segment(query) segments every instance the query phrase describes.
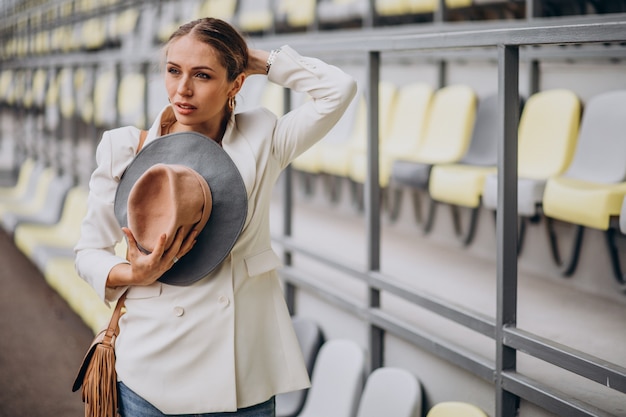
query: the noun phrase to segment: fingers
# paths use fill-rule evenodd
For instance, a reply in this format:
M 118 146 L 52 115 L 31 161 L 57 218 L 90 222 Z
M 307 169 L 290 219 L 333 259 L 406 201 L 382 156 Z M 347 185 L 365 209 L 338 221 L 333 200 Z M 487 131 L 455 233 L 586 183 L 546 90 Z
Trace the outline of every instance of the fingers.
M 192 249 L 196 242 L 196 238 L 198 234 L 197 230 L 192 230 L 186 237 L 182 229 L 178 229 L 174 238 L 169 248 L 165 248 L 167 237 L 165 233 L 159 236 L 153 251 L 149 254 L 141 253 L 138 248 L 136 240 L 131 230 L 123 226 L 122 230 L 126 236 L 128 241 L 128 260 L 140 261 L 139 268 L 143 267 L 150 269 L 161 270 L 163 272 L 170 268 Z
M 192 249 L 196 242 L 196 238 L 198 234 L 197 230 L 192 230 L 186 237 L 182 234 L 182 230 L 179 229 L 173 242 L 170 247 L 163 256 L 164 258 L 168 259 L 172 259 L 172 264 L 177 262 Z

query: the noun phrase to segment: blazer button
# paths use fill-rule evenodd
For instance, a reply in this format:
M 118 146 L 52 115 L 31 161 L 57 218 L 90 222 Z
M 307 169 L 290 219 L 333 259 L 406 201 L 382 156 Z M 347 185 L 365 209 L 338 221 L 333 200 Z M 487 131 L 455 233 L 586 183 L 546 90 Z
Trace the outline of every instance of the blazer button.
M 218 302 L 221 306 L 225 307 L 229 305 L 230 301 L 227 296 L 222 295 L 218 297 Z
M 173 311 L 176 316 L 181 317 L 184 313 L 184 308 L 179 306 L 175 307 L 174 307 Z

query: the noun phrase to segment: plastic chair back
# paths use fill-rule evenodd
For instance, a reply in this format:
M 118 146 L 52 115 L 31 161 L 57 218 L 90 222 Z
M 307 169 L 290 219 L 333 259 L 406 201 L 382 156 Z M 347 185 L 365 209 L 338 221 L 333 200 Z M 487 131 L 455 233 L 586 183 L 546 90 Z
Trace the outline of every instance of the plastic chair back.
M 463 402 L 456 402 L 452 401 L 450 402 L 444 402 L 437 404 L 431 408 L 425 417 L 489 417 L 483 410 L 472 404 Z
M 460 160 L 467 151 L 475 119 L 477 98 L 472 88 L 464 85 L 451 85 L 440 89 L 436 92 L 433 101 L 428 123 L 423 141 L 418 153 L 418 158 L 420 162 L 432 164 L 456 162 Z
M 312 373 L 317 356 L 324 341 L 322 332 L 318 324 L 313 320 L 306 318 L 297 316 L 293 316 L 292 321 L 299 343 L 308 372 Z M 307 390 L 299 390 L 277 395 L 276 398 L 276 417 L 295 417 L 302 409 L 306 398 Z
M 616 183 L 626 181 L 626 117 L 626 90 L 604 92 L 587 101 L 581 122 L 575 154 L 565 176 L 597 183 Z
M 117 107 L 120 117 L 120 123 L 123 125 L 132 125 L 142 129 L 146 125 L 145 114 L 145 105 L 146 83 L 144 75 L 139 73 L 134 72 L 124 75 L 120 82 L 118 92 Z
M 421 387 L 416 377 L 405 369 L 385 367 L 374 370 L 368 377 L 360 401 L 357 417 L 378 417 L 382 416 L 399 417 L 417 417 L 421 415 L 422 401 Z
M 471 140 L 468 149 L 466 153 L 460 162 L 469 165 L 492 166 L 497 164 L 498 128 L 498 95 L 491 95 L 484 98 L 479 101 Z
M 570 163 L 574 152 L 580 120 L 581 110 L 581 104 L 578 98 L 572 91 L 564 89 L 553 89 L 539 92 L 532 95 L 525 104 L 520 120 L 518 134 L 518 162 L 518 176 L 531 179 L 544 179 L 563 173 Z
M 94 123 L 99 127 L 105 127 L 113 125 L 115 121 L 115 97 L 116 93 L 115 82 L 115 74 L 113 70 L 106 70 L 97 76 L 94 89 Z
M 433 95 L 433 89 L 429 84 L 423 83 L 412 83 L 399 88 L 396 107 L 392 117 L 389 135 L 383 146 L 382 152 L 391 152 L 395 156 L 400 156 L 407 153 L 416 152 L 423 138 L 431 104 Z M 396 154 L 393 149 L 402 149 L 402 154 Z
M 273 26 L 274 22 L 274 14 L 269 0 L 239 0 L 238 11 L 238 27 L 244 32 L 261 32 L 270 30 Z
M 318 18 L 321 23 L 336 23 L 338 24 L 355 20 L 362 20 L 367 14 L 369 7 L 368 0 L 319 0 L 317 7 Z
M 0 204 L 5 201 L 10 201 L 18 199 L 25 193 L 28 188 L 31 178 L 35 170 L 36 164 L 35 160 L 31 158 L 26 158 L 22 163 L 19 171 L 16 183 L 12 186 L 6 187 L 0 187 Z
M 392 123 L 392 118 L 396 110 L 397 96 L 398 89 L 396 85 L 387 81 L 381 81 L 379 84 L 379 143 L 383 142 L 389 137 Z M 358 119 L 359 123 L 355 126 L 354 137 L 354 150 L 358 152 L 366 152 L 367 148 L 367 111 L 366 100 L 364 96 L 362 103 L 363 108 L 358 110 L 364 115 Z
M 264 87 L 261 98 L 261 105 L 265 107 L 274 113 L 277 117 L 281 117 L 284 113 L 284 88 L 279 85 L 269 81 L 268 80 Z
M 364 381 L 365 353 L 355 342 L 345 339 L 334 339 L 324 343 L 319 352 L 313 371 L 311 380 L 312 385 L 308 393 L 304 408 L 298 417 L 355 417 Z

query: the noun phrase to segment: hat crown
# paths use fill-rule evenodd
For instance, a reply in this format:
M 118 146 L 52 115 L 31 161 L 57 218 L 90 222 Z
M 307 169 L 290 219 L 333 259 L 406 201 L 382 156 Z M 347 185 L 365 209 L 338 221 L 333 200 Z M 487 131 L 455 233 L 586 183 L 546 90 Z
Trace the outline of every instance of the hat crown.
M 169 249 L 178 231 L 186 236 L 194 229 L 201 230 L 205 225 L 211 213 L 212 201 L 210 189 L 205 179 L 193 169 L 183 165 L 158 163 L 146 170 L 136 182 L 130 192 L 128 199 L 128 225 L 134 236 L 140 250 L 146 253 L 153 251 L 160 236 L 166 234 L 165 250 Z

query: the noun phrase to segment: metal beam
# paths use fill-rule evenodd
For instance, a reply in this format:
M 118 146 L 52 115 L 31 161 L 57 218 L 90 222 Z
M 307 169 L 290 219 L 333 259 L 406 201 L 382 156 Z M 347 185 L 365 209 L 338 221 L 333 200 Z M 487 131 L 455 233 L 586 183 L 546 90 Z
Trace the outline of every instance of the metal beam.
M 556 366 L 577 374 L 622 393 L 626 393 L 626 368 L 611 363 L 605 360 L 584 353 L 517 328 L 504 328 L 504 341 L 505 345 Z
M 502 383 L 501 374 L 506 371 L 514 371 L 516 367 L 516 350 L 503 344 L 503 327 L 516 325 L 517 309 L 517 164 L 518 145 L 517 134 L 519 108 L 519 51 L 516 46 L 500 45 L 498 49 L 499 54 L 498 77 L 498 87 L 500 114 L 498 125 L 500 136 L 498 147 L 498 173 L 496 230 L 497 234 L 497 291 L 496 344 L 496 417 L 516 417 L 519 404 L 519 398 L 505 390 Z

